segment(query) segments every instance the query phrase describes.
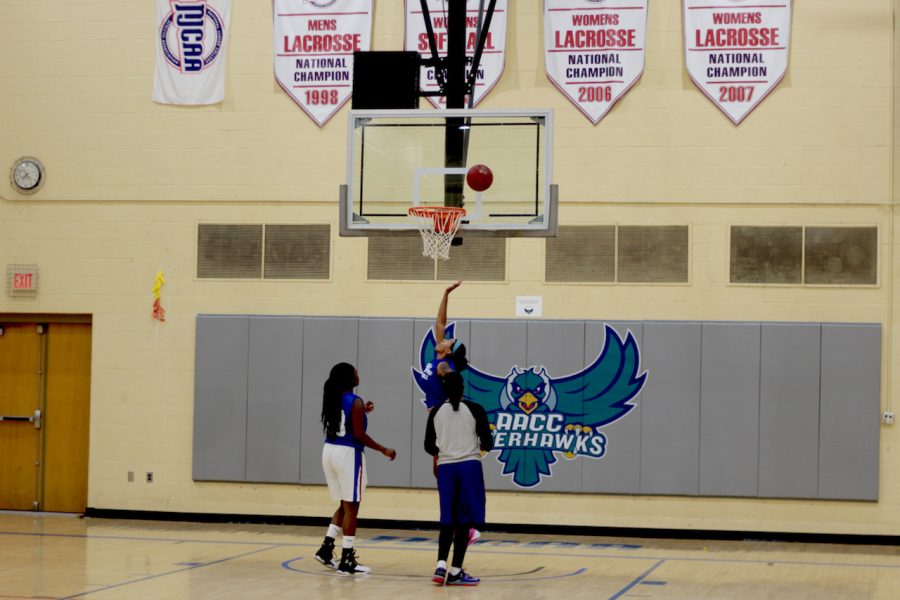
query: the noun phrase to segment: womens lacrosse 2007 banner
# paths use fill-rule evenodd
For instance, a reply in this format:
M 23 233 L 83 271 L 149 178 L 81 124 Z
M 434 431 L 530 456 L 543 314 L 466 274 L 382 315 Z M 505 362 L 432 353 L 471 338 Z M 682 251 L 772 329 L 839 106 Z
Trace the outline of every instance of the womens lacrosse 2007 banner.
M 477 69 L 472 106 L 476 106 L 498 82 L 504 69 L 508 6 L 508 0 L 497 0 L 481 58 Z M 405 50 L 419 52 L 425 60 L 432 57 L 424 16 L 420 0 L 405 0 Z M 448 4 L 446 0 L 426 0 L 439 57 L 447 56 L 448 26 Z M 480 4 L 485 6 L 481 22 L 486 20 L 488 2 L 480 0 L 466 0 L 466 55 L 470 58 L 474 56 L 478 43 L 477 29 L 479 20 Z M 437 91 L 439 87 L 434 66 L 423 66 L 420 76 L 420 86 L 423 91 Z M 446 97 L 427 97 L 436 108 L 446 108 Z M 467 107 L 470 101 L 467 95 L 466 99 Z M 467 67 L 466 74 L 468 78 L 470 71 Z
M 218 103 L 224 100 L 225 64 L 231 8 L 231 0 L 156 0 L 157 27 L 156 44 L 156 64 L 152 99 L 156 102 L 167 104 L 201 105 Z
M 641 77 L 644 71 L 648 0 L 544 0 L 545 61 L 548 78 L 594 124 L 598 123 Z
M 784 77 L 788 63 L 791 27 L 791 0 L 774 0 L 763 2 L 756 0 L 684 0 L 683 8 L 686 63 L 692 80 L 735 124 L 739 124 L 778 84 Z
M 292 99 L 320 126 L 324 125 L 352 95 L 353 65 L 353 52 L 370 50 L 372 23 L 372 0 L 273 0 L 274 69 L 277 82 Z

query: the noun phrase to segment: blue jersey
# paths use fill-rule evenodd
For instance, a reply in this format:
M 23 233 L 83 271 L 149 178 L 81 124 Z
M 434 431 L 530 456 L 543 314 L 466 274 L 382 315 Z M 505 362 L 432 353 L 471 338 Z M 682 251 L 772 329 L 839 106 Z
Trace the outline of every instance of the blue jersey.
M 351 392 L 347 392 L 342 396 L 341 418 L 340 425 L 336 436 L 326 434 L 326 443 L 353 447 L 359 449 L 363 449 L 364 445 L 361 441 L 357 439 L 352 430 L 352 409 L 355 399 L 362 399 Z M 364 412 L 364 417 L 363 434 L 367 428 L 367 417 Z
M 441 384 L 441 379 L 437 374 L 437 367 L 442 362 L 446 363 L 451 371 L 456 371 L 455 365 L 451 359 L 447 358 L 440 359 L 436 358 L 426 364 L 422 372 L 420 387 L 425 394 L 425 399 L 424 403 L 427 409 L 431 409 L 438 405 L 442 404 L 447 398 Z

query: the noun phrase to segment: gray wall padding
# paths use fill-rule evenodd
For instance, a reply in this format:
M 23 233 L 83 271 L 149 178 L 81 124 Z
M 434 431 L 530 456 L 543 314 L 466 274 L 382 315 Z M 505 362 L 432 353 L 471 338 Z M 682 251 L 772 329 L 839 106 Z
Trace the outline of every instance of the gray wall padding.
M 881 328 L 878 324 L 761 323 L 749 322 L 629 322 L 522 320 L 457 320 L 457 336 L 466 342 L 472 364 L 481 371 L 505 378 L 513 368 L 543 365 L 553 379 L 583 370 L 602 351 L 606 324 L 624 337 L 629 331 L 637 342 L 647 380 L 630 413 L 603 428 L 608 448 L 602 459 L 556 455 L 551 474 L 528 491 L 878 500 Z M 394 463 L 373 451 L 366 452 L 370 486 L 435 488 L 431 459 L 421 447 L 427 415 L 410 369 L 418 367 L 420 346 L 433 321 L 418 319 L 199 315 L 197 319 L 193 479 L 205 480 L 324 484 L 321 462 L 322 433 L 320 421 L 322 386 L 333 364 L 344 361 L 357 365 L 362 383 L 356 392 L 376 404 L 368 432 L 381 443 L 399 451 Z M 494 452 L 484 458 L 486 485 L 491 490 L 518 490 Z

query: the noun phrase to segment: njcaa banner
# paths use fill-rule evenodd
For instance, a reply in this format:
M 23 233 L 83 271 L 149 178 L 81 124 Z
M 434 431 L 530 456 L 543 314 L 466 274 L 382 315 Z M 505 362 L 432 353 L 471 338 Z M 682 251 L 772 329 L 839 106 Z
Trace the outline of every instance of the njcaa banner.
M 644 71 L 648 0 L 544 0 L 545 61 L 548 78 L 593 124 L 597 124 L 641 77 Z
M 321 128 L 352 96 L 353 52 L 370 50 L 373 0 L 273 0 L 274 71 L 277 83 Z
M 729 117 L 734 124 L 739 124 L 782 80 L 787 70 L 791 29 L 791 0 L 776 0 L 764 3 L 753 0 L 732 0 L 713 2 L 706 0 L 684 0 L 683 8 L 686 63 L 691 78 L 700 90 Z
M 476 106 L 491 90 L 498 82 L 503 72 L 505 64 L 505 45 L 507 26 L 508 0 L 497 0 L 476 76 L 474 94 L 472 105 Z M 431 58 L 431 50 L 420 0 L 405 0 L 405 51 L 418 51 L 425 60 Z M 448 13 L 446 0 L 428 0 L 427 4 L 430 14 L 438 55 L 443 58 L 447 55 Z M 477 27 L 481 0 L 466 0 L 466 57 L 473 57 L 478 44 Z M 423 65 L 420 76 L 420 86 L 423 91 L 436 91 L 440 88 L 433 67 Z M 446 97 L 426 97 L 437 108 L 446 108 Z M 485 9 L 483 19 L 487 17 L 487 2 L 484 2 Z M 466 96 L 466 107 L 470 98 Z M 467 66 L 467 78 L 470 71 Z
M 647 372 L 641 372 L 639 347 L 629 331 L 623 340 L 608 324 L 605 328 L 605 342 L 602 351 L 590 364 L 577 372 L 566 374 L 552 374 L 542 365 L 531 365 L 525 368 L 512 364 L 507 374 L 489 374 L 471 363 L 461 374 L 466 382 L 465 398 L 481 405 L 486 411 L 494 437 L 494 451 L 505 475 L 510 476 L 516 486 L 526 488 L 538 486 L 544 477 L 552 477 L 552 466 L 561 455 L 567 459 L 579 458 L 600 459 L 610 451 L 603 428 L 619 420 L 634 408 L 634 398 L 641 392 L 647 377 Z M 420 347 L 420 370 L 412 369 L 413 377 L 420 389 L 425 389 L 423 372 L 435 355 L 435 336 L 430 329 Z M 446 340 L 454 336 L 455 322 L 446 328 Z
M 156 62 L 153 95 L 154 102 L 169 104 L 202 105 L 219 103 L 224 99 L 226 53 L 232 0 L 156 0 L 157 10 Z

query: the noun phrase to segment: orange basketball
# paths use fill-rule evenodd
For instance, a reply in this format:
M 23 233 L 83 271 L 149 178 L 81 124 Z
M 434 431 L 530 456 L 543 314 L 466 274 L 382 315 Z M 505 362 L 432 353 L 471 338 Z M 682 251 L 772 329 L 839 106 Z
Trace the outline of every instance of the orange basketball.
M 470 188 L 478 192 L 486 191 L 492 185 L 493 179 L 492 171 L 485 164 L 477 164 L 470 168 L 466 175 L 466 181 Z

